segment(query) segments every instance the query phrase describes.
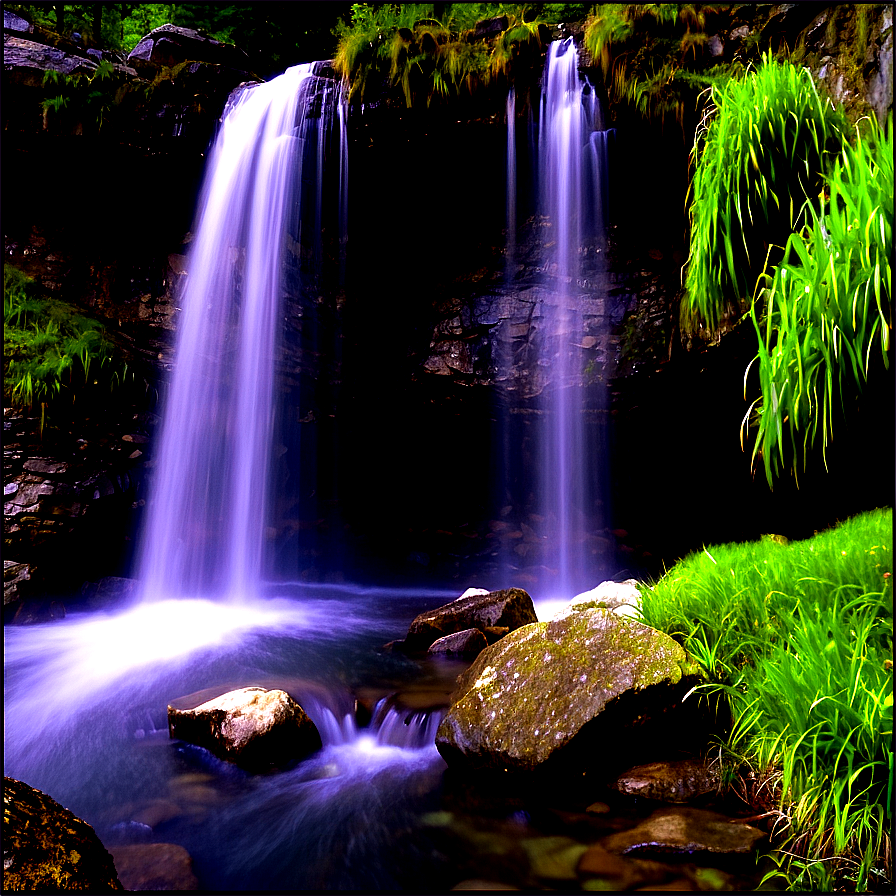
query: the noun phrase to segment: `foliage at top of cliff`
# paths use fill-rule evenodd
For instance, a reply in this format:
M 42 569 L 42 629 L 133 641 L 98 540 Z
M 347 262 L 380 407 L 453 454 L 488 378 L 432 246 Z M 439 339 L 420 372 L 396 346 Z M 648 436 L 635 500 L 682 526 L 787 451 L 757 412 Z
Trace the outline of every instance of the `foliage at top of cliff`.
M 500 77 L 509 75 L 522 49 L 530 45 L 540 50 L 544 37 L 541 27 L 545 24 L 542 10 L 519 4 L 352 4 L 351 23 L 338 27 L 339 42 L 334 62 L 335 67 L 349 85 L 351 99 L 361 103 L 394 87 L 399 88 L 407 107 L 423 102 L 428 106 L 434 97 L 449 98 L 464 90 L 470 93 Z

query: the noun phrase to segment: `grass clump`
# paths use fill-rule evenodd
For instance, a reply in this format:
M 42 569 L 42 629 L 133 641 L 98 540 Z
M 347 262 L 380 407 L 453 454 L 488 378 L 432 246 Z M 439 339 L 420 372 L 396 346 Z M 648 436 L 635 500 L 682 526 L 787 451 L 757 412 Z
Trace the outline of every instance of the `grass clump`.
M 884 133 L 872 120 L 866 137 L 857 127 L 855 146 L 845 144 L 827 181 L 827 198 L 821 197 L 819 211 L 809 206 L 809 224 L 787 242 L 789 262 L 782 262 L 774 271 L 757 304 L 764 306 L 764 320 L 754 304 L 751 314 L 758 338 L 758 370 L 762 396 L 755 402 L 757 431 L 753 457 L 761 455 L 769 483 L 785 461 L 785 429 L 794 448 L 793 472 L 798 471 L 800 446 L 804 467 L 808 449 L 821 440 L 823 457 L 832 436 L 838 403 L 844 406 L 860 392 L 872 369 L 887 367 L 893 318 L 892 281 L 894 194 L 893 169 L 893 130 L 891 117 Z
M 734 720 L 726 751 L 733 770 L 744 765 L 766 786 L 765 802 L 752 797 L 753 808 L 770 810 L 777 818 L 772 832 L 778 866 L 763 882 L 788 889 L 863 890 L 892 886 L 893 744 L 893 675 L 892 509 L 868 512 L 804 541 L 788 544 L 771 536 L 757 542 L 709 547 L 684 559 L 643 592 L 643 621 L 676 637 L 704 668 L 710 680 L 703 691 L 727 699 Z
M 15 268 L 4 265 L 4 374 L 3 389 L 5 406 L 30 411 L 40 408 L 42 432 L 48 415 L 74 403 L 77 395 L 84 389 L 111 391 L 131 377 L 127 364 L 99 322 L 82 314 L 77 308 L 64 302 L 40 295 L 32 280 Z
M 691 188 L 691 248 L 681 309 L 681 330 L 696 334 L 702 329 L 712 334 L 747 311 L 763 272 L 780 261 L 789 235 L 806 222 L 806 208 L 817 204 L 824 180 L 845 142 L 846 118 L 818 93 L 811 72 L 788 63 L 775 62 L 768 53 L 759 67 L 743 78 L 732 79 L 712 89 L 715 111 L 708 126 L 702 127 L 693 149 L 695 171 Z

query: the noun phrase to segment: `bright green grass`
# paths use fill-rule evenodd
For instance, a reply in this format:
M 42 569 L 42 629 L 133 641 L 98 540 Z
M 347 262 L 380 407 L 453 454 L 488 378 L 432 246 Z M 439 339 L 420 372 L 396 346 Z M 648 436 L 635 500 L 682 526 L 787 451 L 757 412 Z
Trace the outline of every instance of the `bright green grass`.
M 777 819 L 773 838 L 780 868 L 766 877 L 769 884 L 790 889 L 863 890 L 889 885 L 893 879 L 890 845 L 893 789 L 893 675 L 892 509 L 868 512 L 804 541 L 785 545 L 767 537 L 757 542 L 711 546 L 684 559 L 643 593 L 642 613 L 645 623 L 674 635 L 704 667 L 709 679 L 703 693 L 727 696 L 734 724 L 726 748 L 733 764 L 745 763 L 761 778 L 774 784 Z

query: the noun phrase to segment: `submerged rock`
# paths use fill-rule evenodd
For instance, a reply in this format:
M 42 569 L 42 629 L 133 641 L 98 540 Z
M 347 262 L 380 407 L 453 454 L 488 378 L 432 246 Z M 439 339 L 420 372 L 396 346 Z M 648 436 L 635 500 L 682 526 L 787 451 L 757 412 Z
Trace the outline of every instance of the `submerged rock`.
M 720 780 L 717 771 L 699 760 L 689 759 L 673 762 L 656 762 L 631 768 L 613 782 L 612 787 L 620 792 L 633 796 L 669 802 L 687 802 L 699 796 L 716 790 L 719 786 Z
M 765 836 L 764 832 L 715 812 L 687 807 L 671 807 L 658 810 L 632 829 L 611 835 L 601 840 L 601 846 L 608 851 L 619 855 L 632 853 L 690 855 L 705 853 L 712 854 L 739 855 L 751 853 Z
M 111 851 L 122 883 L 127 891 L 192 891 L 199 889 L 199 883 L 193 871 L 192 860 L 186 849 L 179 845 L 168 843 L 148 843 L 113 847 Z
M 287 765 L 321 748 L 321 739 L 317 728 L 304 711 L 285 691 L 248 687 L 224 694 L 192 708 L 178 708 L 174 705 L 168 705 L 169 735 L 205 748 L 220 758 L 252 770 L 273 766 Z
M 531 771 L 563 754 L 566 759 L 581 753 L 591 763 L 625 757 L 632 743 L 657 734 L 662 716 L 679 707 L 683 695 L 697 675 L 683 648 L 667 635 L 604 609 L 587 609 L 556 621 L 526 625 L 485 650 L 459 679 L 453 703 L 438 729 L 436 744 L 448 764 L 462 762 L 470 767 Z M 570 748 L 587 725 L 588 749 Z
M 466 594 L 451 603 L 420 614 L 412 622 L 403 647 L 408 652 L 423 652 L 435 641 L 447 635 L 473 628 L 483 631 L 497 627 L 506 627 L 510 632 L 537 621 L 537 617 L 531 597 L 522 589 L 513 588 L 493 592 Z
M 117 875 L 112 856 L 108 853 L 91 826 L 42 792 L 12 778 L 4 777 L 3 891 L 46 892 L 77 891 L 95 893 L 118 892 L 124 889 Z

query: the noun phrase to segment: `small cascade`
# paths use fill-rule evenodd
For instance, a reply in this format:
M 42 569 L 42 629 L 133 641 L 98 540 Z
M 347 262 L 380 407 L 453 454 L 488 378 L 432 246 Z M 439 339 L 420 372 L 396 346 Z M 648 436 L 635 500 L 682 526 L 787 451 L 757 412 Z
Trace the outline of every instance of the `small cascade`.
M 353 707 L 348 706 L 345 699 L 336 694 L 303 696 L 300 702 L 319 730 L 324 748 L 331 747 L 360 746 L 363 752 L 375 751 L 379 748 L 398 748 L 402 750 L 416 751 L 434 748 L 435 736 L 443 714 L 440 710 L 420 711 L 403 710 L 395 706 L 389 698 L 384 698 L 376 703 L 369 726 L 359 726 Z
M 293 67 L 273 81 L 244 90 L 230 100 L 209 163 L 188 264 L 188 278 L 180 303 L 175 369 L 164 411 L 157 475 L 138 568 L 146 599 L 199 596 L 239 601 L 255 595 L 262 575 L 270 461 L 275 412 L 275 366 L 283 317 L 282 298 L 297 270 L 303 236 L 319 262 L 323 169 L 334 124 L 338 132 L 340 239 L 344 242 L 347 153 L 343 86 L 319 73 L 319 63 Z
M 600 131 L 600 109 L 596 95 L 578 71 L 578 55 L 573 38 L 551 43 L 545 68 L 540 112 L 538 160 L 539 206 L 549 229 L 545 242 L 542 281 L 543 293 L 539 323 L 542 333 L 539 366 L 551 372 L 542 394 L 538 493 L 548 547 L 547 565 L 556 571 L 556 592 L 569 596 L 591 585 L 594 563 L 588 537 L 599 525 L 601 458 L 595 434 L 594 415 L 596 392 L 605 389 L 595 371 L 599 359 L 588 353 L 607 333 L 595 332 L 606 313 L 598 252 L 606 245 L 606 132 Z

